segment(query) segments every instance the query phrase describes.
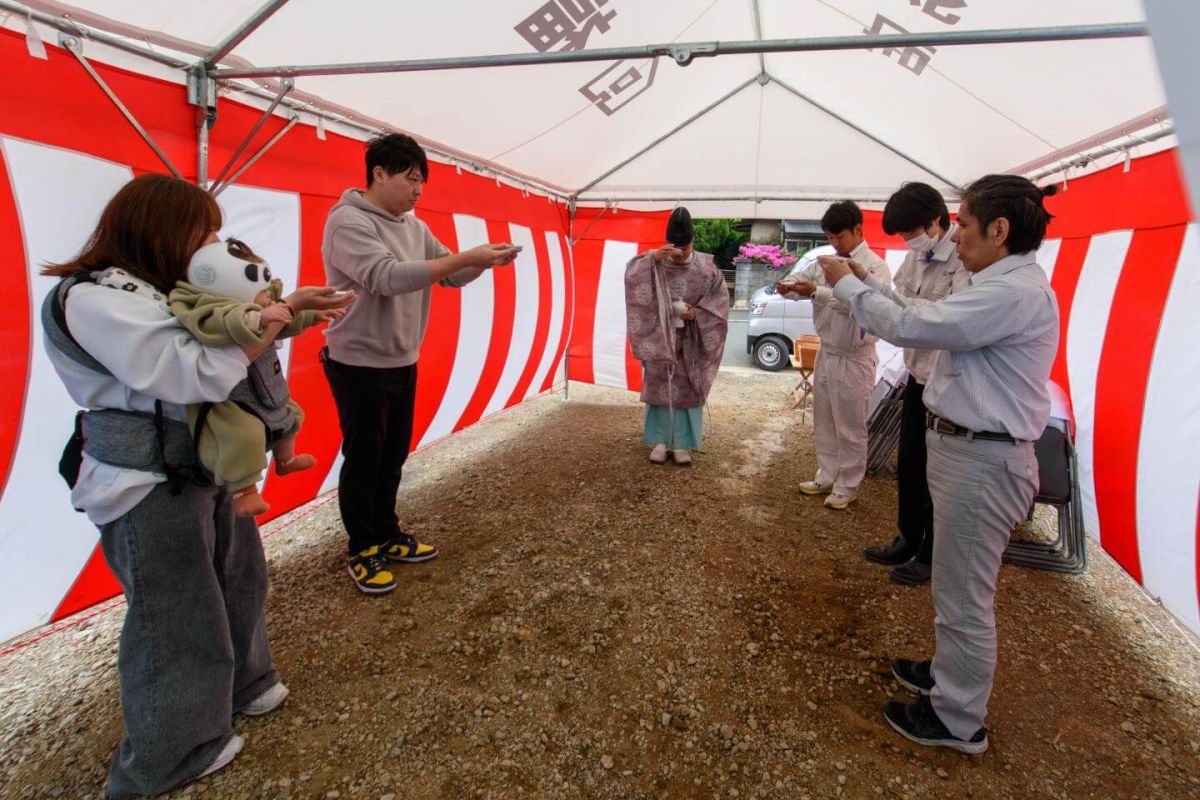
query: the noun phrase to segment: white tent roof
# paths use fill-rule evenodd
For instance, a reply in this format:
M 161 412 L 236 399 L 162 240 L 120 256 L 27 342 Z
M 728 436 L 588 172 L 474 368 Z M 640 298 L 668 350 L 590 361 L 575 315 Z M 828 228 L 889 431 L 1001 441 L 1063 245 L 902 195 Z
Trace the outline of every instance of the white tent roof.
M 471 160 L 579 197 L 581 203 L 616 200 L 626 207 L 665 207 L 682 198 L 699 215 L 761 217 L 809 216 L 831 198 L 882 199 L 904 180 L 924 180 L 948 192 L 984 173 L 1017 170 L 1036 177 L 1068 158 L 1105 166 L 1124 157 L 1119 147 L 1132 143 L 1139 155 L 1172 145 L 1163 90 L 1148 37 L 919 48 L 770 53 L 700 57 L 684 68 L 668 57 L 515 66 L 374 74 L 302 75 L 296 77 L 296 94 L 353 112 L 355 119 L 408 132 Z M 869 35 L 863 31 L 931 33 L 1143 22 L 1140 0 L 655 0 L 442 0 L 436 3 L 274 1 L 275 11 L 222 61 L 222 66 L 331 64 L 557 51 L 569 45 L 571 34 L 589 50 L 651 44 Z M 92 0 L 75 6 L 34 0 L 27 5 L 180 53 L 187 62 L 214 48 L 264 7 L 261 0 L 207 0 L 203 3 L 161 3 L 156 0 Z M 128 61 L 128 57 L 89 43 L 91 58 Z M 564 25 L 540 41 L 535 35 L 555 20 Z M 24 24 L 15 14 L 8 27 Z

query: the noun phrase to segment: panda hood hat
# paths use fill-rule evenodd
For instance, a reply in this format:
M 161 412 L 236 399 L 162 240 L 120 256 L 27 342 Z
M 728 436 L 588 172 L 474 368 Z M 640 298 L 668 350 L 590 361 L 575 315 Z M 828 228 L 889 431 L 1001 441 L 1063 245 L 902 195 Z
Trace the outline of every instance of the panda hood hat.
M 187 282 L 206 293 L 221 296 L 248 303 L 254 302 L 255 296 L 265 289 L 272 288 L 273 280 L 269 265 L 257 259 L 246 245 L 235 238 L 201 247 L 190 260 L 187 272 Z

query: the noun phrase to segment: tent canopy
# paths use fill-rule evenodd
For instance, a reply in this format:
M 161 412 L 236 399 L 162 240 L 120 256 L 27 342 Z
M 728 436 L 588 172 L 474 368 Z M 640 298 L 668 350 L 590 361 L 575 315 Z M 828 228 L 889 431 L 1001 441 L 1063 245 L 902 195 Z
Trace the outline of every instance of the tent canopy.
M 467 163 L 591 204 L 618 203 L 625 208 L 662 208 L 682 199 L 700 216 L 803 217 L 816 215 L 831 198 L 881 201 L 904 180 L 928 181 L 952 198 L 958 187 L 987 172 L 1015 171 L 1042 178 L 1060 177 L 1064 162 L 1088 163 L 1069 175 L 1122 160 L 1127 145 L 1139 156 L 1175 144 L 1149 37 L 702 56 L 683 67 L 667 56 L 482 68 L 297 76 L 293 96 L 372 127 L 409 131 Z M 1144 22 L 1140 0 L 1057 0 L 660 0 L 651 4 L 626 0 L 443 0 L 437 4 L 333 3 L 326 0 L 215 0 L 202 4 L 165 4 L 142 0 L 91 0 L 82 8 L 34 0 L 32 7 L 180 55 L 180 61 L 196 62 L 220 49 L 230 50 L 215 67 L 224 68 L 403 61 L 636 47 L 650 44 L 839 37 L 963 32 Z M 134 57 L 91 43 L 90 57 L 119 61 Z M 233 37 L 249 21 L 260 23 L 243 38 Z M 15 14 L 8 26 L 25 24 Z

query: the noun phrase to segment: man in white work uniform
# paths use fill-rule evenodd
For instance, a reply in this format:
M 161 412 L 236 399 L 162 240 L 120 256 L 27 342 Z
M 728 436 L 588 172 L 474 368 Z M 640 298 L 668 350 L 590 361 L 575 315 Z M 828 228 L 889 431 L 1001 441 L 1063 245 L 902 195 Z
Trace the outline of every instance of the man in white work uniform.
M 1050 217 L 1043 204 L 1045 192 L 1018 175 L 987 175 L 968 187 L 961 202 L 954 239 L 963 265 L 970 273 L 968 287 L 937 302 L 903 307 L 862 281 L 867 272 L 849 262 L 822 257 L 821 265 L 836 297 L 850 306 L 860 323 L 895 345 L 938 350 L 923 400 L 929 411 L 927 423 L 928 480 L 934 506 L 933 598 L 935 609 L 936 650 L 931 661 L 894 660 L 892 666 L 896 680 L 919 695 L 915 704 L 889 700 L 882 709 L 889 725 L 913 742 L 979 755 L 989 747 L 984 721 L 995 674 L 997 651 L 994 604 L 999 569 L 1011 530 L 1025 518 L 1038 487 L 1038 468 L 1034 448 L 1049 419 L 1050 399 L 1046 385 L 1060 336 L 1057 300 L 1036 257 Z
M 816 477 L 799 485 L 800 492 L 810 495 L 826 494 L 825 508 L 844 510 L 855 500 L 866 469 L 868 443 L 867 404 L 875 382 L 878 359 L 875 346 L 878 338 L 859 325 L 845 304 L 835 299 L 817 263 L 813 263 L 778 289 L 789 299 L 812 298 L 814 325 L 821 342 L 814 370 L 814 429 L 817 463 Z M 831 204 L 821 220 L 822 230 L 839 256 L 854 259 L 880 284 L 890 284 L 891 276 L 886 263 L 872 252 L 863 237 L 863 215 L 858 206 L 849 200 Z

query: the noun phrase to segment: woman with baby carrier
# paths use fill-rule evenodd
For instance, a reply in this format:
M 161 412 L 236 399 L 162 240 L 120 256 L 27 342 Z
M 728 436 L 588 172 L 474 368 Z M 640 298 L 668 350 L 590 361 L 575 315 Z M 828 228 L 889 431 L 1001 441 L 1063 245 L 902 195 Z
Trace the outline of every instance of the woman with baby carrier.
M 84 409 L 62 463 L 64 477 L 73 484 L 72 501 L 99 528 L 104 557 L 121 584 L 128 605 L 117 657 L 125 733 L 109 768 L 107 796 L 157 795 L 220 769 L 236 756 L 244 742 L 232 729 L 233 714 L 260 715 L 277 708 L 287 694 L 271 658 L 264 611 L 269 580 L 258 530 L 253 517 L 235 517 L 229 487 L 214 485 L 197 466 L 194 440 L 186 422 L 188 405 L 223 402 L 246 377 L 248 366 L 274 344 L 271 330 L 252 345 L 205 346 L 183 327 L 168 307 L 168 295 L 186 278 L 189 261 L 202 246 L 215 242 L 222 214 L 210 194 L 185 181 L 161 175 L 143 175 L 126 184 L 108 203 L 92 236 L 74 260 L 46 267 L 45 274 L 62 278 L 43 308 L 48 356 L 73 399 Z M 284 298 L 293 313 L 330 310 L 347 305 L 354 295 L 336 295 L 331 288 L 309 286 Z

